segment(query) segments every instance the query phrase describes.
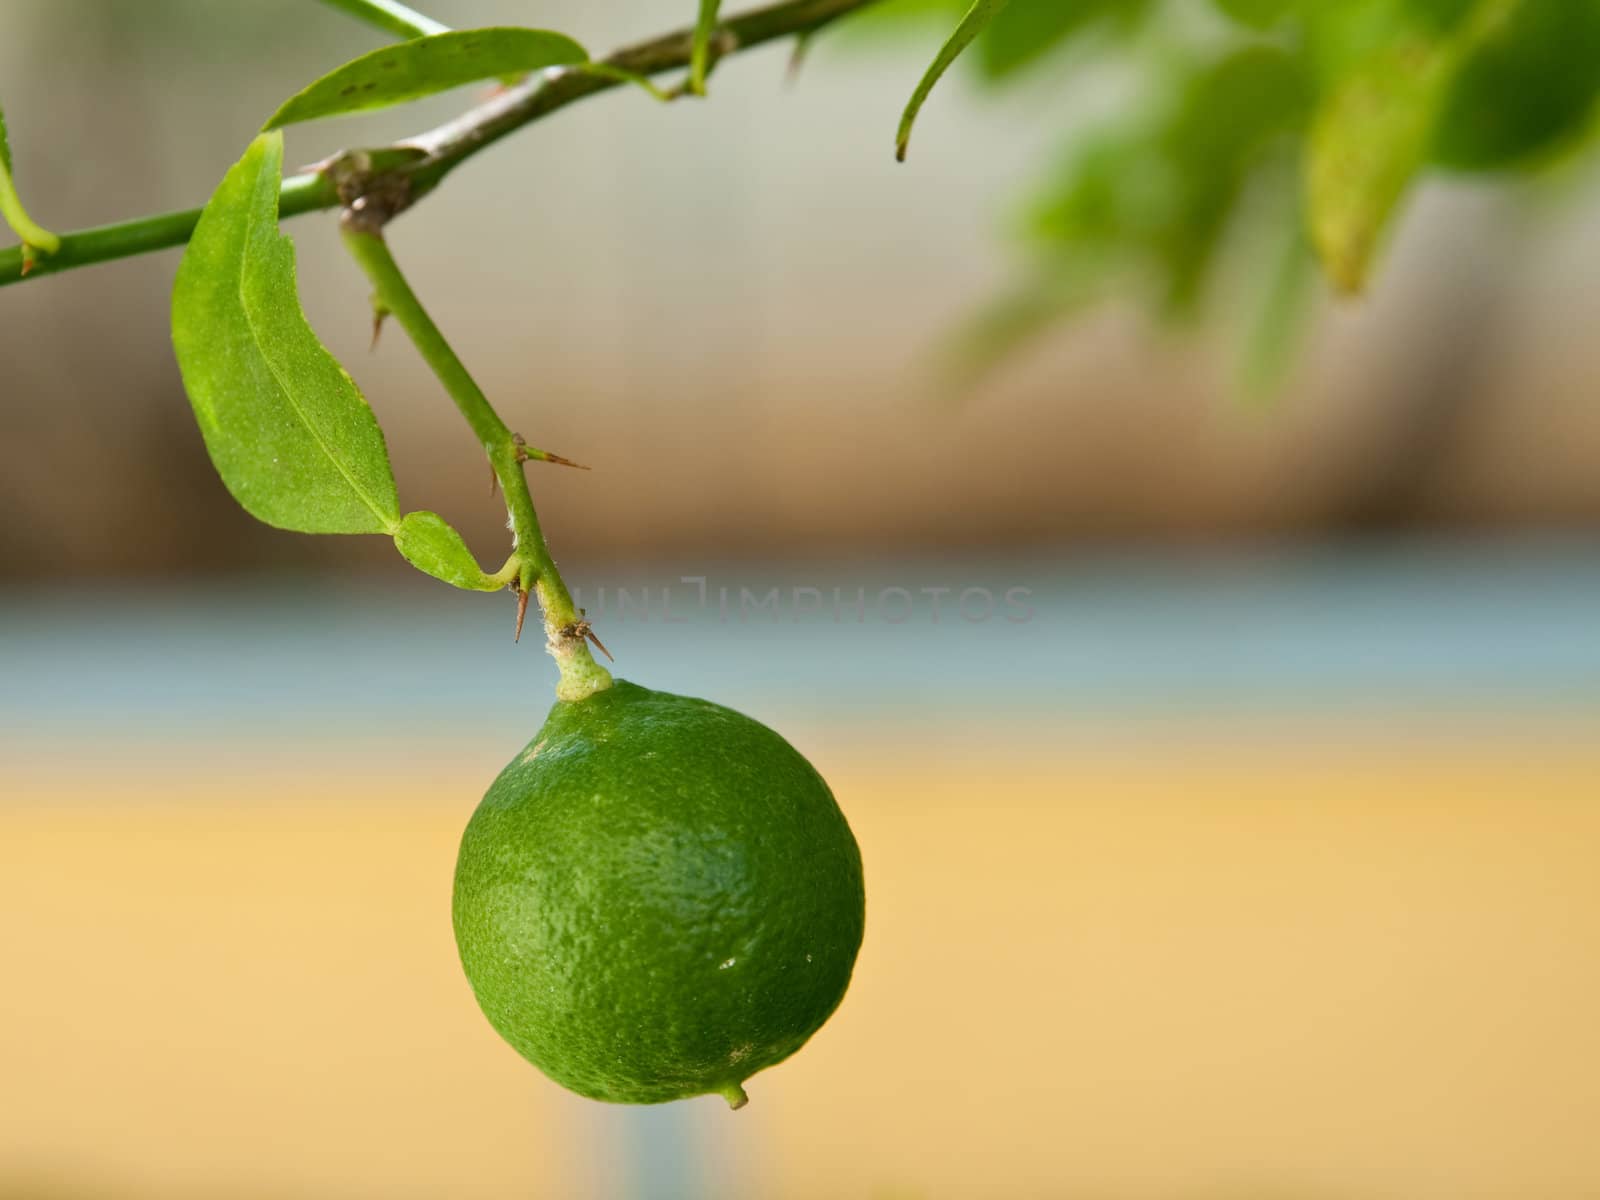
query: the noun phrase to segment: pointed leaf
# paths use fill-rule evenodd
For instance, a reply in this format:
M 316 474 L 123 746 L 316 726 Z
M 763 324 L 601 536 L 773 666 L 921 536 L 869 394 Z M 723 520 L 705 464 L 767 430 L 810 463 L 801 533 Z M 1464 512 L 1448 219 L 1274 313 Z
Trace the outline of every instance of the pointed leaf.
M 282 134 L 260 134 L 223 180 L 202 213 L 177 274 L 172 303 L 173 341 L 184 384 L 213 463 L 232 496 L 250 513 L 270 525 L 303 532 L 328 533 L 391 532 L 399 523 L 398 501 L 381 429 L 355 384 L 312 332 L 298 304 L 292 241 L 278 232 L 278 199 L 282 161 Z
M 1447 84 L 1449 57 L 1438 44 L 1410 40 L 1371 57 L 1324 101 L 1315 119 L 1309 138 L 1306 178 L 1309 232 L 1329 279 L 1342 291 L 1358 292 L 1364 284 L 1370 263 L 1392 214 L 1423 162 Z
M 1424 164 L 1450 90 L 1469 54 L 1503 27 L 1522 0 L 1410 0 L 1415 11 L 1430 20 L 1415 19 L 1412 32 L 1393 39 L 1362 58 L 1323 102 L 1313 121 L 1305 167 L 1308 228 L 1314 246 L 1332 283 L 1345 292 L 1357 292 L 1365 282 L 1370 262 L 1402 197 Z
M 902 116 L 897 135 L 896 151 L 898 160 L 905 159 L 913 126 L 921 108 L 934 87 L 951 65 L 1006 4 L 1009 0 L 974 0 L 958 27 L 943 46 L 917 86 Z
M 397 549 L 416 568 L 455 587 L 470 590 L 499 591 L 505 584 L 485 574 L 457 531 L 434 512 L 416 511 L 405 516 L 394 536 Z
M 442 33 L 388 46 L 359 57 L 329 73 L 286 101 L 263 127 L 270 130 L 290 124 L 390 106 L 479 81 L 518 75 L 543 68 L 587 62 L 587 52 L 574 40 L 555 32 L 509 27 L 492 27 Z

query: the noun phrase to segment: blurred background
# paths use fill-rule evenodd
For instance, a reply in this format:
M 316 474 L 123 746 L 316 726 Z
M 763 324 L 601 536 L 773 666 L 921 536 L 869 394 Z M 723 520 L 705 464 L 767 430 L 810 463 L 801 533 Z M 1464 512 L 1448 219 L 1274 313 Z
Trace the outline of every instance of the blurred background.
M 1051 1197 L 1243 1200 L 1600 1196 L 1600 876 L 1600 409 L 1592 402 L 1600 365 L 1600 179 L 1581 162 L 1507 184 L 1441 176 L 1417 192 L 1360 301 L 1309 296 L 1267 388 L 1241 357 L 1253 276 L 1226 256 L 1187 316 L 1119 291 L 974 366 L 965 349 L 1030 262 L 1020 215 L 1067 134 L 1130 106 L 1124 82 L 1067 52 L 997 90 L 958 70 L 925 109 L 908 164 L 891 161 L 898 109 L 949 26 L 947 5 L 901 3 L 895 19 L 829 32 L 791 83 L 784 45 L 723 63 L 706 102 L 659 106 L 632 92 L 585 101 L 470 162 L 390 232 L 420 294 L 513 428 L 592 471 L 529 466 L 546 533 L 626 678 L 731 704 L 778 727 L 823 770 L 859 835 L 868 872 L 869 934 L 847 1002 L 801 1055 L 755 1080 L 739 1114 L 714 1098 L 643 1110 L 570 1097 L 498 1043 L 458 972 L 447 911 L 456 840 L 481 791 L 542 720 L 554 674 L 535 637 L 511 644 L 512 599 L 454 592 L 409 570 L 383 538 L 305 538 L 252 523 L 215 479 L 179 384 L 166 324 L 176 250 L 0 289 L 0 1131 L 0 1197 Z M 380 38 L 310 0 L 7 0 L 0 80 L 17 172 L 35 217 L 60 230 L 199 203 L 280 99 Z M 292 221 L 306 313 L 380 415 L 406 507 L 439 510 L 490 564 L 505 555 L 504 514 L 473 441 L 397 329 L 370 352 L 365 289 L 325 213 Z M 427 11 L 451 25 L 532 24 L 568 31 L 596 52 L 684 24 L 690 5 L 666 0 L 433 0 Z M 475 97 L 459 92 L 409 109 L 290 131 L 292 161 L 394 139 L 449 117 Z

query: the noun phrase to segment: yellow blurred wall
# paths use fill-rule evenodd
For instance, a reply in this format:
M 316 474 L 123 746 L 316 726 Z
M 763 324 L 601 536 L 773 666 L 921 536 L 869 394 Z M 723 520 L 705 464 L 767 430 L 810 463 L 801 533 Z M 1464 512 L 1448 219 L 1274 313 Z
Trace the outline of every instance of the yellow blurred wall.
M 930 742 L 814 736 L 807 747 L 833 782 L 862 842 L 869 879 L 869 933 L 852 990 L 833 1022 L 794 1060 L 754 1080 L 746 1111 L 697 1100 L 688 1124 L 706 1195 L 799 1198 L 1147 1197 L 1153 1200 L 1571 1198 L 1600 1195 L 1600 875 L 1600 749 L 1580 730 L 1483 739 L 1327 729 L 1253 737 L 1188 730 L 1149 742 L 1046 747 L 994 730 Z M 477 1012 L 456 965 L 447 912 L 454 843 L 478 790 L 455 761 L 356 768 L 323 750 L 237 745 L 189 756 L 177 748 L 107 761 L 12 748 L 0 786 L 0 1197 L 472 1197 L 613 1195 L 630 1114 L 566 1096 L 501 1044 Z

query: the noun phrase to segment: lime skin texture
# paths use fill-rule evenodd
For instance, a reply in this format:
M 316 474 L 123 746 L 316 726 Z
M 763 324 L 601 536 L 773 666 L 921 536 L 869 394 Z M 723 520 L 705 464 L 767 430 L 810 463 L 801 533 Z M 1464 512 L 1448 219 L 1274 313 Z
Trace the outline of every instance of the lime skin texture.
M 795 1053 L 826 1020 L 845 994 L 864 930 L 864 888 L 858 846 L 826 783 L 804 758 L 769 727 L 725 707 L 620 681 L 584 700 L 556 702 L 542 729 L 492 784 L 463 834 L 454 885 L 454 929 L 465 973 L 487 1018 L 506 1041 L 553 1080 L 586 1097 L 619 1103 L 656 1103 L 715 1092 L 742 1107 L 745 1079 Z

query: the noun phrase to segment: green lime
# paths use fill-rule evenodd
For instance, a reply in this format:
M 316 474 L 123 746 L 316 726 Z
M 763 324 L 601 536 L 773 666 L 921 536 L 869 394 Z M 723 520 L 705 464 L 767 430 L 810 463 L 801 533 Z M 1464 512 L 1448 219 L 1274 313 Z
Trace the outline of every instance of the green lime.
M 825 1022 L 845 993 L 864 928 L 864 895 L 859 850 L 830 790 L 811 765 L 773 730 L 726 707 L 620 682 L 583 700 L 556 702 L 540 732 L 494 782 L 464 832 L 455 879 L 453 924 L 465 972 L 489 1021 L 514 1048 L 557 1082 L 584 1096 L 613 1102 L 654 1103 L 715 1092 L 742 1106 L 745 1079 L 793 1054 Z

